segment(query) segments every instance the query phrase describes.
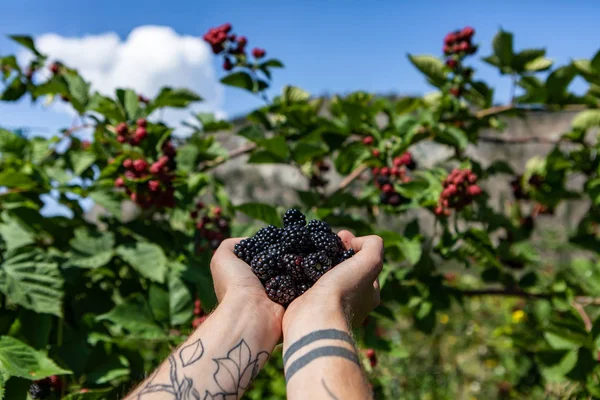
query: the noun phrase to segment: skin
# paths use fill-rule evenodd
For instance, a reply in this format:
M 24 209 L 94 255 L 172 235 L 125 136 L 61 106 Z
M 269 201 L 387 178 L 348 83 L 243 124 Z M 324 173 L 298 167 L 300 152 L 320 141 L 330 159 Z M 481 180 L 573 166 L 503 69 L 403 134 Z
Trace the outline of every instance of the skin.
M 363 399 L 372 397 L 361 368 L 353 359 L 357 353 L 350 335 L 352 323 L 360 324 L 379 302 L 379 287 L 376 280 L 382 266 L 383 242 L 378 236 L 354 237 L 348 230 L 339 233 L 346 248 L 354 248 L 357 254 L 327 273 L 308 291 L 285 309 L 268 298 L 261 283 L 246 263 L 238 259 L 232 251 L 241 238 L 224 240 L 210 263 L 219 305 L 203 324 L 159 366 L 157 370 L 128 395 L 125 399 L 205 399 L 240 398 L 283 335 L 284 354 L 291 346 L 296 349 L 286 361 L 286 373 L 291 370 L 293 374 L 287 384 L 288 398 L 335 399 Z M 345 354 L 347 358 L 326 355 L 323 346 Z M 304 346 L 297 340 L 310 333 L 316 339 Z M 323 338 L 324 333 L 333 331 L 344 340 Z

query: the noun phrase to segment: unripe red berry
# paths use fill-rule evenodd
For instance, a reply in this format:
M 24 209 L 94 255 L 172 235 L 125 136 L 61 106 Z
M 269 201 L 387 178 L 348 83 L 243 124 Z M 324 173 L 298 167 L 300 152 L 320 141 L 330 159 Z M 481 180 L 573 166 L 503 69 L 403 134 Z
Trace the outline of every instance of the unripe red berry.
M 126 135 L 128 132 L 128 127 L 126 123 L 122 122 L 116 126 L 116 131 L 117 135 Z
M 238 46 L 242 48 L 246 46 L 247 42 L 247 38 L 245 36 L 241 36 L 237 38 L 237 40 Z
M 136 173 L 130 170 L 129 170 L 125 172 L 124 176 L 128 179 L 132 180 L 137 178 Z
M 141 159 L 136 159 L 138 160 L 133 161 L 133 165 L 134 169 L 138 172 L 142 172 L 146 170 L 148 168 L 148 164 L 145 160 Z
M 380 175 L 384 176 L 388 176 L 390 173 L 390 169 L 387 167 L 382 167 L 380 171 Z
M 226 23 L 218 27 L 219 30 L 223 32 L 228 33 L 231 31 L 232 27 L 233 26 L 229 23 Z
M 264 57 L 266 53 L 267 52 L 263 49 L 259 48 L 254 48 L 252 51 L 252 55 L 256 58 L 258 59 Z
M 464 41 L 459 44 L 459 50 L 463 52 L 467 52 L 469 50 L 470 44 L 468 42 Z
M 379 167 L 372 167 L 372 169 L 371 170 L 373 175 L 376 176 L 378 175 L 380 171 Z
M 49 68 L 50 68 L 51 73 L 55 75 L 59 73 L 60 71 L 60 64 L 56 62 L 55 62 L 51 64 Z
M 380 151 L 378 149 L 374 149 L 373 151 L 372 149 L 372 155 L 375 157 L 379 157 L 380 155 Z
M 476 183 L 478 178 L 477 175 L 472 172 L 470 172 L 467 176 L 467 181 L 472 184 Z
M 195 318 L 192 322 L 192 326 L 193 328 L 197 328 L 199 326 L 205 321 L 207 317 L 205 316 L 200 316 L 202 317 Z
M 62 388 L 62 379 L 61 377 L 56 375 L 53 375 L 49 377 L 49 381 L 52 387 L 55 392 L 60 392 Z
M 213 210 L 214 215 L 218 216 L 220 215 L 222 211 L 220 207 L 215 207 Z
M 131 201 L 136 202 L 139 198 L 138 194 L 134 192 L 135 193 L 131 193 L 130 197 Z
M 393 186 L 390 184 L 385 184 L 384 186 L 383 184 L 382 191 L 385 193 L 392 193 L 394 190 Z
M 137 128 L 135 132 L 135 138 L 140 141 L 147 137 L 148 133 L 145 127 L 140 126 L 140 127 Z
M 149 170 L 151 174 L 155 175 L 159 174 L 161 170 L 164 167 L 158 162 L 156 162 L 151 165 L 150 170 Z
M 371 136 L 366 136 L 368 137 L 363 138 L 363 144 L 368 146 L 369 145 L 373 144 L 374 140 L 375 139 Z
M 115 187 L 123 187 L 125 185 L 124 180 L 122 177 L 119 177 L 115 179 L 114 184 Z
M 446 64 L 449 68 L 454 69 L 455 69 L 457 65 L 457 61 L 454 59 L 450 58 L 446 60 Z
M 390 173 L 392 176 L 396 176 L 396 177 L 400 175 L 400 169 L 397 167 L 395 166 L 390 169 Z
M 123 143 L 127 142 L 127 138 L 124 136 L 119 135 L 118 137 L 117 135 L 117 140 L 119 143 Z
M 132 168 L 133 164 L 133 161 L 130 159 L 125 159 L 122 164 L 124 168 L 128 169 Z
M 225 58 L 222 66 L 225 71 L 229 71 L 233 69 L 234 65 L 230 59 L 229 58 Z
M 464 28 L 463 28 L 461 32 L 463 36 L 467 38 L 471 38 L 475 33 L 475 31 L 473 27 L 468 26 Z
M 439 216 L 443 215 L 444 210 L 442 206 L 437 206 L 434 211 L 435 214 Z
M 369 360 L 371 367 L 375 367 L 377 364 L 377 357 L 375 351 L 372 349 L 368 349 L 366 352 L 366 354 Z
M 145 128 L 147 125 L 147 120 L 144 118 L 139 118 L 136 122 L 137 126 L 140 127 Z
M 149 190 L 154 192 L 159 190 L 160 186 L 160 182 L 156 180 L 151 180 L 149 181 L 148 182 L 148 186 Z
M 472 185 L 467 188 L 467 192 L 470 196 L 475 197 L 481 194 L 482 193 L 482 189 L 477 185 Z
M 452 47 L 448 45 L 444 45 L 443 48 L 443 53 L 447 55 L 449 55 L 452 51 Z
M 448 45 L 453 44 L 456 39 L 455 34 L 451 32 L 446 35 L 444 39 L 444 44 Z
M 452 87 L 451 89 L 450 87 L 449 93 L 455 97 L 459 97 L 460 95 L 460 88 L 456 87 Z
M 85 388 L 81 388 L 83 389 L 80 389 L 79 393 L 88 393 L 89 391 L 89 389 Z

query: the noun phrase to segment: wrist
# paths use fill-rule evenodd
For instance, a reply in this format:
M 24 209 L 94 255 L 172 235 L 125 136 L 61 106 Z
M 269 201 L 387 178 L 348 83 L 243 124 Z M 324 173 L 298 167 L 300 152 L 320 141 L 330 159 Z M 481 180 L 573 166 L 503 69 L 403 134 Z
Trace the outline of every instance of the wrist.
M 299 299 L 291 304 L 284 315 L 282 323 L 282 330 L 284 338 L 290 338 L 305 334 L 318 329 L 334 328 L 342 330 L 349 330 L 349 325 L 341 301 L 327 299 L 324 301 L 320 301 Z
M 264 330 L 266 335 L 271 336 L 276 336 L 276 341 L 281 337 L 281 326 L 284 308 L 268 299 L 268 298 L 260 296 L 254 296 L 247 293 L 228 293 L 222 300 L 218 308 L 231 314 L 245 324 L 252 325 Z

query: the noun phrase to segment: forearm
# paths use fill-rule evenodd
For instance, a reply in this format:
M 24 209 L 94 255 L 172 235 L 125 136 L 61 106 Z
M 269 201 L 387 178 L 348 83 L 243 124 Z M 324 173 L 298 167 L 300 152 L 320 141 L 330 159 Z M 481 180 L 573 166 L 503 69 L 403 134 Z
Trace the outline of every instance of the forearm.
M 200 399 L 221 398 L 225 396 L 240 397 L 266 361 L 280 337 L 280 324 L 274 317 L 263 312 L 259 304 L 248 298 L 231 297 L 225 299 L 209 317 L 183 344 L 173 351 L 166 361 L 126 399 Z
M 334 307 L 328 310 L 310 308 L 313 312 L 297 315 L 284 329 L 284 363 L 287 386 L 288 399 L 367 399 L 372 397 L 360 365 L 358 357 L 348 324 L 340 308 Z

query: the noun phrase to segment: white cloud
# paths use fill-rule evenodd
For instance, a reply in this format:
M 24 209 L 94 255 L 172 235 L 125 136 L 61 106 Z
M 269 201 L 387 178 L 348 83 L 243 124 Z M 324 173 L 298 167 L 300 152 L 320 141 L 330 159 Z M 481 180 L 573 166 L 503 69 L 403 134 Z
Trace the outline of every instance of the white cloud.
M 92 83 L 92 88 L 104 94 L 114 96 L 115 88 L 130 88 L 147 97 L 155 96 L 162 86 L 186 87 L 198 93 L 205 100 L 185 111 L 177 110 L 169 110 L 161 117 L 172 124 L 177 124 L 182 120 L 188 118 L 190 111 L 213 111 L 222 117 L 223 92 L 217 80 L 212 61 L 212 54 L 210 48 L 201 38 L 179 35 L 168 26 L 138 26 L 132 30 L 126 39 L 122 41 L 116 33 L 108 33 L 78 37 L 65 37 L 52 33 L 42 35 L 36 38 L 36 44 L 40 51 L 48 55 L 51 60 L 58 60 L 71 67 L 78 69 L 84 78 Z M 64 112 L 66 107 L 56 106 L 54 110 Z

